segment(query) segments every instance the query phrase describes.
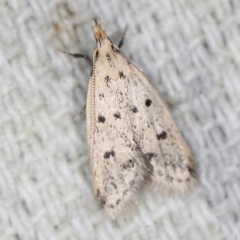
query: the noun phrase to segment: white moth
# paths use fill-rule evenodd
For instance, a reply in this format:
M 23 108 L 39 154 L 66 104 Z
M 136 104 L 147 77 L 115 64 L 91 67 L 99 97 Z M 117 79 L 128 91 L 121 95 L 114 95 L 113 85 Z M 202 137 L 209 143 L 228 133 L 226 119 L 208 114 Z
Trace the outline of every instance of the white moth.
M 130 61 L 108 37 L 100 20 L 93 20 L 92 27 L 96 40 L 97 46 L 93 54 L 93 70 L 89 82 L 87 100 L 87 131 L 93 189 L 100 206 L 108 217 L 114 219 L 119 213 L 124 212 L 129 204 L 135 200 L 138 193 L 143 187 L 147 186 L 154 190 L 158 190 L 164 193 L 182 193 L 191 189 L 196 185 L 196 166 L 192 153 L 155 88 L 140 68 Z

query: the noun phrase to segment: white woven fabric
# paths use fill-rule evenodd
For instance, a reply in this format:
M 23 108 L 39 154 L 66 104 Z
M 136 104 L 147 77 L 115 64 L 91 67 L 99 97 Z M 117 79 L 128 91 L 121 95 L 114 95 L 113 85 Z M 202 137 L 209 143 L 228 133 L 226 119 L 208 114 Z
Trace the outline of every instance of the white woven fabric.
M 240 239 L 240 106 L 240 7 L 239 0 L 212 0 L 204 1 L 184 0 L 134 1 L 40 0 L 10 0 L 0 3 L 0 82 L 1 90 L 0 111 L 0 240 L 6 240 L 103 239 L 182 239 L 186 240 L 219 239 Z M 95 47 L 95 41 L 91 29 L 91 20 L 96 17 L 101 18 L 111 39 L 117 42 L 124 28 L 128 23 L 128 28 L 123 49 L 124 53 L 143 69 L 160 91 L 175 105 L 171 110 L 176 121 L 192 149 L 198 164 L 200 186 L 186 197 L 165 198 L 159 193 L 144 192 L 140 197 L 136 206 L 129 209 L 128 215 L 120 217 L 114 222 L 109 221 L 100 211 L 93 195 L 87 153 L 85 115 L 76 121 L 72 119 L 80 112 L 86 101 L 87 86 L 91 68 L 86 61 L 72 58 L 57 51 L 58 48 L 71 52 L 92 54 Z

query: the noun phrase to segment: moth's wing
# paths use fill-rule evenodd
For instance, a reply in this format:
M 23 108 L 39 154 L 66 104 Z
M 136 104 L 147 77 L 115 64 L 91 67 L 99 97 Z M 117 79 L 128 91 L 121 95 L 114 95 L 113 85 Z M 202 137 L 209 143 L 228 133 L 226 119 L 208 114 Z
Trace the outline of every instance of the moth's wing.
M 95 73 L 89 84 L 87 108 L 88 139 L 90 155 L 90 162 L 94 192 L 102 208 L 109 217 L 113 218 L 120 212 L 125 210 L 128 203 L 135 199 L 136 194 L 143 185 L 147 183 L 155 189 L 165 192 L 183 192 L 192 188 L 196 182 L 196 178 L 195 163 L 190 150 L 173 120 L 169 112 L 162 101 L 158 93 L 140 69 L 130 62 L 119 52 L 109 52 L 106 57 L 99 57 L 95 64 Z
M 138 67 L 133 64 L 130 65 L 129 80 L 130 98 L 132 102 L 138 109 L 134 119 L 133 129 L 139 146 L 143 154 L 142 156 L 146 166 L 151 170 L 151 174 L 149 183 L 155 190 L 159 190 L 166 193 L 182 193 L 191 189 L 196 185 L 196 165 L 192 153 L 175 123 L 170 113 L 160 97 L 158 92 Z
M 149 175 L 148 169 L 145 168 L 145 164 L 142 160 L 142 153 L 135 138 L 135 134 L 133 130 L 132 122 L 133 112 L 129 111 L 128 90 L 127 81 L 120 78 L 118 70 L 116 66 L 113 72 L 110 71 L 108 78 L 104 70 L 104 63 L 95 62 L 95 78 L 90 78 L 88 90 L 87 109 L 87 116 L 88 140 L 90 159 L 90 165 L 92 176 L 92 180 L 94 192 L 98 200 L 100 206 L 110 218 L 115 218 L 118 213 L 125 210 L 129 202 L 134 201 L 136 194 L 145 182 L 145 177 Z M 115 66 L 119 65 L 116 60 Z

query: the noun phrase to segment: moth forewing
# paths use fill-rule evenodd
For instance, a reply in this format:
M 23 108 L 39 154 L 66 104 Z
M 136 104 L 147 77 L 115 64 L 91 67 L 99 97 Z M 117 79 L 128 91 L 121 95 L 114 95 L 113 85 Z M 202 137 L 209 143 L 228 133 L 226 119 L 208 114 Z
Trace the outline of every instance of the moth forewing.
M 194 187 L 196 183 L 196 166 L 191 151 L 182 136 L 166 107 L 155 88 L 141 70 L 127 59 L 123 53 L 109 39 L 103 26 L 99 20 L 94 20 L 92 25 L 97 44 L 93 57 L 93 71 L 89 83 L 87 101 L 87 126 L 88 142 L 93 188 L 100 206 L 109 218 L 114 218 L 120 213 L 127 209 L 128 205 L 135 200 L 138 193 L 144 186 L 149 185 L 154 189 L 164 192 L 184 192 Z

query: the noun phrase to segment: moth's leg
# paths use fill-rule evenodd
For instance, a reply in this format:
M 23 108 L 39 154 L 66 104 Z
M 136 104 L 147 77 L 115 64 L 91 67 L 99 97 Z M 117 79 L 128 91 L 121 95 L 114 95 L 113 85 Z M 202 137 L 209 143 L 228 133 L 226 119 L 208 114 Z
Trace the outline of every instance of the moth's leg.
M 118 44 L 118 45 L 119 50 L 122 46 L 124 41 L 125 36 L 128 26 L 127 24 L 126 26 L 123 33 L 122 32 L 122 36 Z
M 75 58 L 84 58 L 92 67 L 92 62 L 90 58 L 86 55 L 82 54 L 75 54 L 69 53 L 65 51 L 61 50 L 58 50 L 64 53 L 74 57 Z M 74 117 L 74 120 L 76 120 L 82 116 L 86 109 L 86 103 L 82 108 L 82 109 L 78 115 Z
M 64 53 L 74 57 L 75 58 L 84 58 L 92 67 L 92 62 L 90 58 L 86 55 L 82 54 L 75 54 L 69 53 L 65 51 L 61 50 L 58 50 Z
M 86 103 L 82 108 L 79 114 L 73 118 L 75 119 L 73 120 L 76 120 L 82 117 L 83 113 L 84 114 L 86 110 Z

